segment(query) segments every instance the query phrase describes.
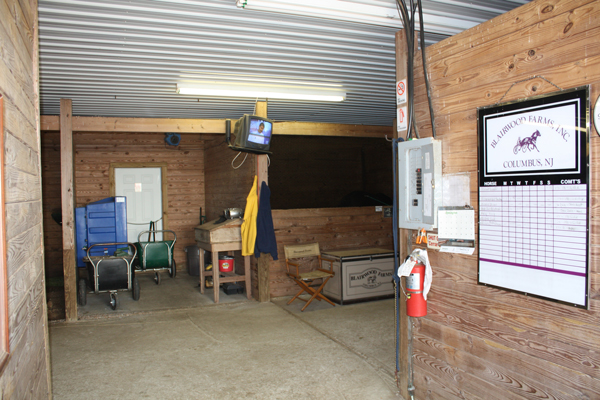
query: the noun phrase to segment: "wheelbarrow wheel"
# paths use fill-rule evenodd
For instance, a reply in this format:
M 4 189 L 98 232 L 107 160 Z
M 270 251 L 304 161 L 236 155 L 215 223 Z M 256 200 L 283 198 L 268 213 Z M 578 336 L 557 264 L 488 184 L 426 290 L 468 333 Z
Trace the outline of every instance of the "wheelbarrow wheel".
M 133 280 L 133 288 L 132 293 L 133 299 L 134 301 L 138 301 L 140 297 L 140 288 L 139 281 L 137 277 L 134 277 Z
M 78 300 L 78 304 L 82 306 L 85 306 L 87 301 L 87 287 L 85 279 L 83 279 L 83 278 L 79 280 L 78 285 L 78 294 L 77 298 Z
M 140 263 L 138 258 L 136 257 L 132 262 L 133 269 L 136 270 L 142 270 Z
M 155 277 L 154 279 L 156 284 L 159 285 L 161 280 L 160 274 L 157 272 L 155 272 Z
M 113 310 L 116 310 L 119 304 L 117 293 L 110 293 L 110 305 Z
M 172 260 L 172 265 L 169 271 L 169 275 L 171 278 L 175 278 L 176 274 L 176 264 L 175 260 Z

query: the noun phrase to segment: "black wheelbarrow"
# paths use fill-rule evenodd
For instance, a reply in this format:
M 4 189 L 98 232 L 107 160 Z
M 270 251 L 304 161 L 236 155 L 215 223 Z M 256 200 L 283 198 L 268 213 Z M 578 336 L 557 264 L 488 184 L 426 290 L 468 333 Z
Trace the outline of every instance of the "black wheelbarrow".
M 132 296 L 135 301 L 139 300 L 140 296 L 140 288 L 138 280 L 135 276 L 133 264 L 137 254 L 136 246 L 133 243 L 123 242 L 121 243 L 110 243 L 94 244 L 87 249 L 87 255 L 84 259 L 87 266 L 89 282 L 89 288 L 86 279 L 80 278 L 78 284 L 78 302 L 81 306 L 86 305 L 88 289 L 93 293 L 109 293 L 110 297 L 110 306 L 114 311 L 119 303 L 117 293 L 119 291 L 132 291 Z M 127 246 L 116 251 L 114 255 L 90 256 L 90 250 L 97 246 L 116 246 Z
M 149 230 L 140 232 L 138 236 L 138 240 L 135 244 L 137 251 L 138 259 L 136 263 L 136 270 L 140 272 L 150 271 L 154 271 L 155 275 L 155 282 L 160 285 L 160 276 L 159 272 L 166 269 L 172 279 L 176 276 L 176 263 L 173 257 L 173 250 L 176 240 L 176 235 L 174 231 L 170 230 Z M 169 233 L 173 236 L 172 240 L 155 241 L 156 233 L 163 233 L 163 238 L 165 233 Z M 143 234 L 148 234 L 148 241 L 145 242 L 141 240 Z

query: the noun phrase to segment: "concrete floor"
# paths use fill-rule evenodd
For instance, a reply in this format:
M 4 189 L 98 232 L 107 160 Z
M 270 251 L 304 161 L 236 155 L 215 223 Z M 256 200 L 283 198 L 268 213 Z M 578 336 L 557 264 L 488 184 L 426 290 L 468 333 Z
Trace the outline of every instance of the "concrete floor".
M 398 399 L 394 378 L 395 361 L 394 342 L 394 299 L 334 307 L 324 302 L 313 302 L 304 313 L 299 312 L 303 302 L 296 301 L 287 307 L 288 298 L 278 298 L 268 303 L 259 303 L 242 295 L 228 296 L 221 291 L 221 304 L 215 305 L 212 300 L 212 290 L 200 295 L 196 277 L 191 277 L 184 272 L 171 280 L 165 272 L 160 285 L 155 285 L 152 274 L 140 275 L 141 295 L 139 302 L 132 301 L 131 292 L 119 292 L 119 309 L 113 311 L 108 305 L 108 294 L 89 294 L 87 306 L 79 308 L 80 321 L 74 323 L 54 322 L 50 323 L 50 341 L 53 394 L 55 399 L 345 399 Z

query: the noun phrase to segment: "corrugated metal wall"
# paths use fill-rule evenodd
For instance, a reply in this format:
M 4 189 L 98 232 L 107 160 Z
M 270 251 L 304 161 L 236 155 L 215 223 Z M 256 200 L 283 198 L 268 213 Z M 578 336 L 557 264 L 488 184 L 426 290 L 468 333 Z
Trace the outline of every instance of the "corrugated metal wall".
M 348 95 L 343 103 L 319 103 L 269 100 L 269 115 L 272 119 L 382 125 L 392 125 L 395 111 L 395 63 L 394 28 L 236 8 L 234 0 L 201 1 L 197 0 L 132 0 L 125 2 L 117 0 L 39 0 L 41 92 L 41 114 L 46 115 L 59 114 L 59 98 L 72 98 L 74 115 L 193 118 L 234 118 L 253 111 L 255 99 L 200 98 L 175 94 L 176 84 L 188 81 L 269 82 L 298 85 L 341 85 Z M 517 6 L 525 1 L 445 1 L 424 1 L 425 21 L 442 16 L 466 28 Z M 446 36 L 432 31 L 428 36 L 428 42 L 435 42 Z M 393 0 L 377 1 L 395 6 Z M 375 3 L 368 0 L 359 3 Z

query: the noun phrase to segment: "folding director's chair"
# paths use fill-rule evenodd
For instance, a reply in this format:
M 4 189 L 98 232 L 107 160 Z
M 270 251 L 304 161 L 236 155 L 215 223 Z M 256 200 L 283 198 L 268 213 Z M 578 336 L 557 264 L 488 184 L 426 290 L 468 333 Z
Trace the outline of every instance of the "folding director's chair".
M 333 261 L 327 260 L 322 260 L 318 242 L 302 245 L 284 246 L 286 261 L 287 274 L 302 289 L 286 304 L 290 304 L 297 299 L 307 302 L 301 310 L 304 311 L 311 302 L 315 299 L 319 300 L 323 299 L 335 307 L 335 304 L 323 295 L 321 292 L 328 280 L 334 276 L 333 268 Z M 318 267 L 310 272 L 300 273 L 300 259 L 304 259 L 302 264 L 307 264 L 311 261 L 315 261 L 315 257 L 318 261 Z M 298 297 L 305 292 L 312 296 L 308 300 L 300 297 Z M 322 261 L 330 262 L 329 269 L 322 268 Z M 313 285 L 313 281 L 322 279 L 322 284 Z M 295 267 L 295 272 L 290 267 Z

